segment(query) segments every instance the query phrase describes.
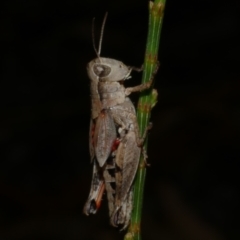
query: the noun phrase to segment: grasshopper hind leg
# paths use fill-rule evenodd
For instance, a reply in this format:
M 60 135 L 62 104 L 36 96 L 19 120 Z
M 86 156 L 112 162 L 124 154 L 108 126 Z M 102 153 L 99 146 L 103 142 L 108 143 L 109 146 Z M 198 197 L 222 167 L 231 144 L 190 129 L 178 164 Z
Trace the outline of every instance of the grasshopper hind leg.
M 126 199 L 122 204 L 120 207 L 116 207 L 111 217 L 110 221 L 111 225 L 115 227 L 119 227 L 121 232 L 122 231 L 125 230 L 128 226 L 131 218 L 131 214 L 133 206 L 133 189 L 131 188 Z
M 91 187 L 88 199 L 87 200 L 84 207 L 83 212 L 86 215 L 95 214 L 99 208 L 101 204 L 102 197 L 105 190 L 105 185 L 101 170 L 96 162 L 96 160 L 94 160 L 93 173 L 91 185 Z
M 116 191 L 115 193 L 116 186 L 115 179 L 114 173 L 115 175 L 115 163 L 113 158 L 111 158 L 107 160 L 103 173 L 103 177 L 104 177 L 106 191 L 108 202 L 109 216 L 111 216 L 113 212 L 115 207 L 114 203 L 115 195 Z

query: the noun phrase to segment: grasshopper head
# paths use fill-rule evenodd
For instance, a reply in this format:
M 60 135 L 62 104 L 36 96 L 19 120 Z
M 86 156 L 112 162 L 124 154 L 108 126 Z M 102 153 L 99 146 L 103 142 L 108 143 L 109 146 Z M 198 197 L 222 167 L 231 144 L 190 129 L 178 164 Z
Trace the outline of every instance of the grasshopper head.
M 128 67 L 120 61 L 113 59 L 100 57 L 95 59 L 88 63 L 87 67 L 87 71 L 90 79 L 95 79 L 96 77 L 101 81 L 120 81 L 125 80 L 130 77 L 129 76 L 132 70 L 132 69 Z

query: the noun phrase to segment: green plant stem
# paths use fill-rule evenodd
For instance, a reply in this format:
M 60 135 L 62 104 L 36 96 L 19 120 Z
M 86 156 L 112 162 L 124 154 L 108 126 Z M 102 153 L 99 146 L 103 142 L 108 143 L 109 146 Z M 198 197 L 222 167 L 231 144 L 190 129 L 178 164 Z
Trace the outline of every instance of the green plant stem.
M 155 0 L 154 2 L 150 1 L 149 4 L 149 25 L 147 43 L 144 62 L 144 66 L 142 78 L 142 83 L 149 81 L 153 75 L 157 67 L 158 63 L 158 53 L 160 37 L 162 23 L 163 19 L 164 11 L 166 0 Z M 133 209 L 131 219 L 131 223 L 129 227 L 128 231 L 124 239 L 127 240 L 141 240 L 141 219 L 143 198 L 144 186 L 145 179 L 146 173 L 146 164 L 142 156 L 140 160 L 139 167 L 134 184 L 134 196 Z M 151 112 L 152 107 L 156 104 L 157 100 L 157 91 L 152 88 L 151 89 L 140 94 L 137 110 L 137 114 L 140 131 L 142 135 L 149 123 Z M 147 149 L 147 141 L 145 141 L 144 149 Z

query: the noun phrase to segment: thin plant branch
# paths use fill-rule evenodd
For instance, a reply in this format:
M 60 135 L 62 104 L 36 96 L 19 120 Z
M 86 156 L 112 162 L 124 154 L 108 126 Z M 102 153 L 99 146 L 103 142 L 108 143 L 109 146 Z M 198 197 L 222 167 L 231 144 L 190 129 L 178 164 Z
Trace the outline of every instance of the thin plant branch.
M 149 4 L 149 25 L 147 41 L 142 79 L 142 83 L 145 83 L 151 80 L 154 76 L 158 66 L 158 53 L 161 30 L 163 19 L 166 0 L 155 0 L 154 2 L 150 1 Z M 143 157 L 141 157 L 138 170 L 134 184 L 134 196 L 133 209 L 131 217 L 131 223 L 125 236 L 123 240 L 141 240 L 141 220 L 143 199 L 144 185 L 146 173 L 146 163 Z M 141 135 L 144 133 L 145 129 L 149 126 L 149 122 L 152 108 L 153 108 L 157 101 L 157 91 L 152 87 L 151 89 L 140 94 L 137 110 L 137 114 L 140 131 Z M 144 148 L 147 149 L 147 141 L 145 141 Z

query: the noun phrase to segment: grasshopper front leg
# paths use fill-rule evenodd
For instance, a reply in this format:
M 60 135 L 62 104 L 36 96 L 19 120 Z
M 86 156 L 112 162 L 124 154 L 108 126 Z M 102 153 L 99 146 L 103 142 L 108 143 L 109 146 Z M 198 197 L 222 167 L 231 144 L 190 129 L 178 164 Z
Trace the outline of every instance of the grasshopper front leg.
M 139 92 L 149 89 L 152 85 L 154 78 L 159 68 L 160 64 L 158 61 L 157 64 L 151 77 L 149 81 L 133 87 L 129 87 L 125 89 L 125 95 L 128 96 L 132 93 L 135 92 Z

